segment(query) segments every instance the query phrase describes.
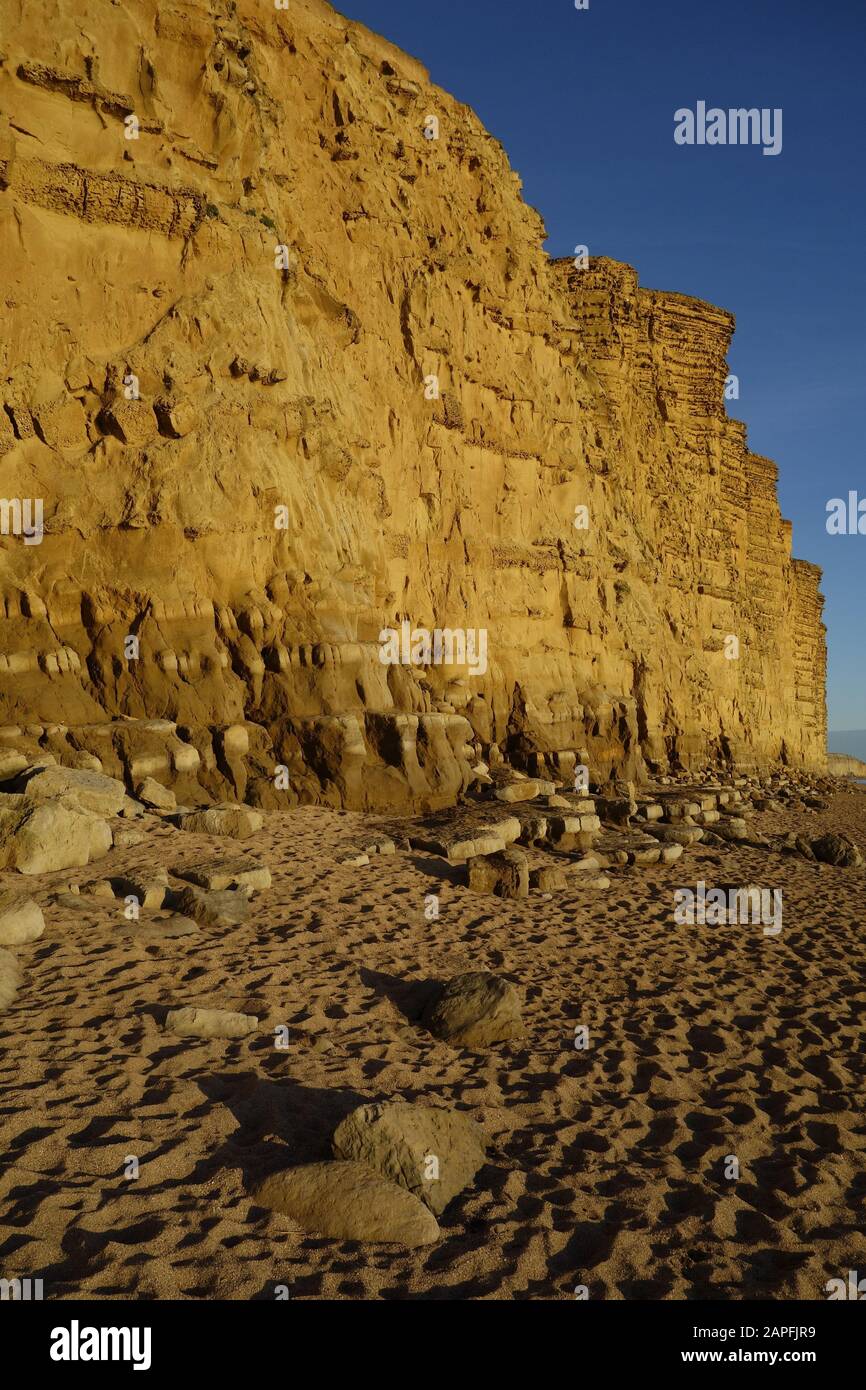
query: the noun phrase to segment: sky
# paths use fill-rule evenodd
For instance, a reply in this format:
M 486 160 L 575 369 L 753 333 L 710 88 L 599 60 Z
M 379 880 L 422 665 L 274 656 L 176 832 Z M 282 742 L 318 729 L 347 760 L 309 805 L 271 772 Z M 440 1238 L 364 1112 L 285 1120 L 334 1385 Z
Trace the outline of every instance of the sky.
M 866 729 L 866 533 L 829 534 L 827 503 L 855 491 L 866 521 L 866 334 L 866 180 L 864 174 L 866 0 L 590 0 L 587 10 L 563 0 L 336 0 L 341 12 L 380 33 L 424 63 L 433 81 L 470 106 L 504 146 L 523 183 L 524 197 L 545 217 L 550 255 L 573 255 L 577 244 L 635 265 L 644 286 L 690 294 L 732 310 L 738 320 L 728 368 L 739 377 L 739 400 L 729 401 L 728 412 L 748 425 L 750 448 L 778 462 L 782 513 L 793 522 L 795 555 L 823 566 L 828 634 L 828 709 L 830 730 Z M 782 151 L 764 156 L 761 145 L 677 145 L 674 112 L 701 102 L 709 108 L 782 108 Z

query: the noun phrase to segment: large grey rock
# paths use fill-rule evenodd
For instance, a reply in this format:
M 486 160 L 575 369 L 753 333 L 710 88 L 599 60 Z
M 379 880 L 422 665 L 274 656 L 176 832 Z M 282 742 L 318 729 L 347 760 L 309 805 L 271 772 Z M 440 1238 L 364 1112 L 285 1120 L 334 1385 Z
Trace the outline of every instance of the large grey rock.
M 187 1006 L 168 1012 L 165 1022 L 165 1029 L 180 1035 L 207 1038 L 242 1038 L 254 1031 L 258 1025 L 258 1017 L 230 1011 Z
M 0 1012 L 8 1007 L 14 999 L 21 982 L 21 973 L 15 956 L 7 950 L 0 948 Z
M 264 823 L 263 814 L 244 805 L 222 804 L 205 810 L 186 813 L 179 817 L 179 826 L 185 831 L 202 834 L 225 836 L 237 839 L 245 839 L 259 831 Z
M 51 872 L 66 868 L 83 866 L 107 853 L 112 848 L 112 832 L 106 821 L 94 814 L 64 800 L 47 802 L 16 813 L 4 813 L 0 819 L 0 867 L 14 869 L 27 875 Z
M 488 972 L 469 972 L 450 979 L 427 1006 L 422 1021 L 432 1034 L 457 1047 L 484 1048 L 494 1043 L 521 1038 L 524 1034 L 521 1013 L 521 999 L 515 987 Z
M 389 1243 L 414 1248 L 435 1242 L 439 1236 L 439 1227 L 434 1215 L 415 1195 L 360 1162 L 337 1162 L 304 1165 L 285 1170 L 266 1179 L 256 1191 L 255 1199 L 258 1203 L 294 1220 L 305 1232 L 343 1240 Z
M 126 798 L 126 790 L 122 782 L 95 771 L 53 765 L 28 769 L 15 779 L 11 789 L 22 792 L 28 802 L 42 803 L 62 797 L 86 810 L 107 817 L 119 814 Z
M 44 931 L 45 925 L 42 911 L 34 900 L 14 891 L 0 891 L 0 946 L 23 944 L 37 939 Z
M 485 1161 L 485 1150 L 475 1122 L 462 1113 L 397 1101 L 361 1106 L 342 1121 L 332 1137 L 335 1158 L 362 1162 L 413 1193 L 438 1215 L 457 1194 L 470 1184 Z

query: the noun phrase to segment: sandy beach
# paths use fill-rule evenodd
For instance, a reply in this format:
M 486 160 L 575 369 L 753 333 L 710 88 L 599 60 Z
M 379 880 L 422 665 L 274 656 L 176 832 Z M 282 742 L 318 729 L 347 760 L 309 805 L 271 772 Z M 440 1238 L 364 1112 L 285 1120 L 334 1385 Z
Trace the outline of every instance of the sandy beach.
M 67 883 L 95 877 L 91 869 L 40 876 L 26 885 L 45 910 L 46 932 L 17 953 L 25 978 L 16 1000 L 0 1017 L 2 1096 L 0 1205 L 2 1273 L 43 1278 L 46 1297 L 272 1299 L 278 1285 L 299 1299 L 562 1299 L 583 1285 L 592 1299 L 824 1299 L 826 1280 L 866 1266 L 863 1006 L 866 1001 L 865 869 L 838 868 L 756 849 L 691 846 L 673 865 L 608 869 L 610 884 L 512 902 L 471 893 L 445 861 L 413 850 L 375 858 L 365 867 L 337 863 L 359 836 L 377 828 L 371 817 L 309 808 L 275 815 L 239 850 L 270 867 L 274 881 L 239 927 L 174 936 L 159 931 L 167 916 L 143 911 L 140 924 L 125 921 L 122 901 L 62 895 Z M 359 1103 L 395 1098 L 444 1106 L 471 1115 L 487 1143 L 487 1164 L 441 1216 L 439 1242 L 418 1250 L 316 1237 L 253 1202 L 254 1186 L 279 1168 L 329 1158 L 333 1127 Z M 527 1038 L 474 1053 L 438 1041 L 418 1021 L 434 982 L 471 969 L 488 969 L 521 989 Z M 757 926 L 677 926 L 673 916 L 673 890 L 704 880 L 783 889 L 784 929 L 772 938 Z M 214 842 L 148 816 L 146 844 L 112 854 L 100 871 L 179 866 L 215 853 Z M 760 815 L 760 831 L 844 832 L 866 846 L 866 793 L 843 784 L 826 811 Z M 163 1027 L 167 1009 L 188 1004 L 234 1009 L 258 1016 L 257 1032 L 239 1042 L 177 1037 Z M 439 919 L 425 919 L 425 898 L 439 898 Z M 574 1048 L 579 1024 L 590 1030 L 587 1049 Z M 740 1162 L 737 1182 L 724 1175 L 731 1155 Z M 2 887 L 21 886 L 20 875 L 3 874 Z

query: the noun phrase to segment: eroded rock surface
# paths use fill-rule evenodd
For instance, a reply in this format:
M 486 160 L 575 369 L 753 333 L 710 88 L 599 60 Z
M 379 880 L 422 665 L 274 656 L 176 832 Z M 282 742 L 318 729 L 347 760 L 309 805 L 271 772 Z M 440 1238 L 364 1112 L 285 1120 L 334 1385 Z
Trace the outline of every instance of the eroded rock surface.
M 9 294 L 0 344 L 0 441 L 6 497 L 29 500 L 0 555 L 0 740 L 6 759 L 40 748 L 135 786 L 152 777 L 194 806 L 193 788 L 271 808 L 308 801 L 344 807 L 428 810 L 452 803 L 473 782 L 509 799 L 530 794 L 515 781 L 498 786 L 491 744 L 543 783 L 559 757 L 633 778 L 649 765 L 823 765 L 825 648 L 817 568 L 791 557 L 791 528 L 778 511 L 775 464 L 749 451 L 744 424 L 727 416 L 723 396 L 732 314 L 685 295 L 642 289 L 632 268 L 600 257 L 583 269 L 546 257 L 542 218 L 522 200 L 519 177 L 470 109 L 433 85 L 420 63 L 318 0 L 222 5 L 90 2 L 86 9 L 46 0 L 35 23 L 31 6 L 6 7 L 0 75 L 0 157 L 0 229 Z M 379 635 L 406 619 L 419 628 L 486 631 L 485 663 L 382 665 Z M 729 633 L 738 634 L 739 660 L 725 659 Z M 424 136 L 429 114 L 439 121 L 439 139 Z

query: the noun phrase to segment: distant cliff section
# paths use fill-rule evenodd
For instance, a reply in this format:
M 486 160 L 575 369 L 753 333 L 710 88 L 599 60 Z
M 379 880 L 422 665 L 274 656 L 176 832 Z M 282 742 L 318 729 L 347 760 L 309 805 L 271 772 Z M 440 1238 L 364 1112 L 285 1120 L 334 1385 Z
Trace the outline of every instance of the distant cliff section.
M 831 775 L 843 777 L 848 776 L 866 780 L 866 762 L 859 759 L 842 754 L 830 753 L 827 760 L 827 770 Z
M 817 567 L 791 557 L 791 528 L 778 511 L 775 464 L 748 451 L 744 425 L 728 417 L 723 398 L 732 315 L 684 295 L 642 289 L 632 268 L 609 260 L 552 262 L 542 250 L 545 233 L 499 143 L 414 60 L 320 1 L 114 4 L 47 1 L 10 7 L 0 48 L 0 215 L 4 331 L 0 340 L 0 596 L 0 739 L 9 750 L 42 748 L 137 775 L 174 775 L 273 806 L 307 801 L 354 807 L 441 806 L 457 797 L 493 744 L 518 767 L 588 765 L 592 779 L 726 763 L 746 768 L 825 766 L 825 633 Z M 403 626 L 452 634 L 447 660 L 382 661 L 380 635 Z M 460 661 L 460 634 L 485 632 L 484 662 Z

